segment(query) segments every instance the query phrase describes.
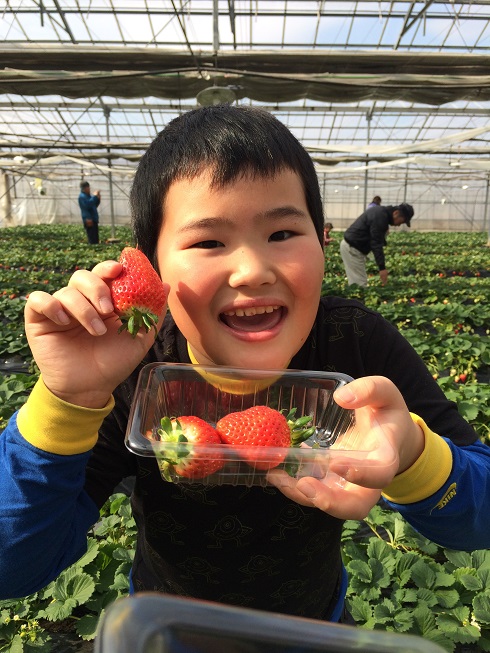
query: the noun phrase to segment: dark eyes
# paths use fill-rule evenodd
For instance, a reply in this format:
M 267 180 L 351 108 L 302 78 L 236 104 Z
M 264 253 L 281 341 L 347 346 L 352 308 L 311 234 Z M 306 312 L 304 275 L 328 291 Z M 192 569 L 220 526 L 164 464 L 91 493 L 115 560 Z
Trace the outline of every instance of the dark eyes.
M 269 241 L 278 242 L 286 240 L 292 237 L 293 236 L 293 232 L 288 230 L 283 230 L 275 232 L 270 236 Z
M 192 245 L 192 248 L 208 249 L 212 249 L 225 246 L 222 242 L 215 240 L 204 240 L 196 243 Z M 269 238 L 269 242 L 279 242 L 287 240 L 294 235 L 292 231 L 286 230 L 281 230 L 273 233 Z
M 223 245 L 224 244 L 219 241 L 215 240 L 205 240 L 207 241 L 202 241 L 195 244 L 191 246 L 194 248 L 211 249 L 219 247 L 222 247 Z

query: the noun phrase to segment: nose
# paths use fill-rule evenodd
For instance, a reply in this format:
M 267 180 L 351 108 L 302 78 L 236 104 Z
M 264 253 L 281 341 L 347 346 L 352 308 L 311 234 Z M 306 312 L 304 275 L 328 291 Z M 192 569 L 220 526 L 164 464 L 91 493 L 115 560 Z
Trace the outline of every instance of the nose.
M 273 284 L 276 280 L 276 274 L 274 268 L 274 262 L 264 254 L 257 250 L 250 248 L 239 248 L 233 254 L 230 261 L 231 269 L 229 280 L 230 286 L 236 288 L 242 286 L 257 287 L 266 284 Z

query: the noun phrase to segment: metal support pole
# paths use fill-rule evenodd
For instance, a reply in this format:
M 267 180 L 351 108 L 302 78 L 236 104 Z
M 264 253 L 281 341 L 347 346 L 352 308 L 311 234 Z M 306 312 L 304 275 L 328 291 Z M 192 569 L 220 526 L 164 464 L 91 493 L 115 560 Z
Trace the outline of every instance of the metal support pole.
M 366 209 L 368 202 L 368 169 L 370 158 L 367 152 L 365 163 L 366 167 L 364 177 L 364 203 L 362 211 Z M 372 109 L 366 114 L 367 126 L 367 145 L 371 144 L 370 143 L 370 124 L 372 116 Z
M 487 221 L 488 223 L 487 242 L 487 246 L 490 247 L 490 220 L 488 220 L 489 205 L 490 189 L 490 172 L 487 176 L 487 183 L 486 187 L 484 208 L 483 223 L 483 232 L 487 227 Z
M 110 125 L 109 121 L 111 109 L 103 103 L 103 110 L 106 121 L 106 137 L 108 145 L 107 149 L 108 159 L 108 165 L 109 171 L 108 175 L 109 185 L 110 205 L 111 223 L 111 239 L 108 239 L 112 242 L 117 242 L 117 239 L 115 235 L 115 223 L 114 208 L 113 191 L 112 174 L 111 170 L 112 166 L 111 154 L 111 150 L 109 145 L 110 141 Z

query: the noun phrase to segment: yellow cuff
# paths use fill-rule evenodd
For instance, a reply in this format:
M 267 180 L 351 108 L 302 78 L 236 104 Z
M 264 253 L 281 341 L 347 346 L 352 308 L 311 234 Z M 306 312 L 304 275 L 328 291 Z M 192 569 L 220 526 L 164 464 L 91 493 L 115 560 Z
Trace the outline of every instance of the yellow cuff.
M 421 455 L 412 466 L 394 478 L 390 485 L 383 490 L 383 496 L 390 501 L 400 504 L 414 503 L 425 499 L 437 492 L 447 480 L 452 470 L 453 459 L 450 447 L 444 439 L 433 432 L 420 417 L 411 413 L 412 420 L 422 428 L 425 438 L 425 446 Z
M 67 403 L 51 393 L 40 377 L 25 404 L 21 408 L 17 417 L 17 423 L 19 430 L 25 439 L 35 447 L 50 453 L 62 455 L 72 455 L 89 451 L 96 443 L 98 435 L 98 430 L 103 420 L 111 411 L 114 405 L 114 400 L 112 396 L 105 408 L 93 409 L 82 407 Z

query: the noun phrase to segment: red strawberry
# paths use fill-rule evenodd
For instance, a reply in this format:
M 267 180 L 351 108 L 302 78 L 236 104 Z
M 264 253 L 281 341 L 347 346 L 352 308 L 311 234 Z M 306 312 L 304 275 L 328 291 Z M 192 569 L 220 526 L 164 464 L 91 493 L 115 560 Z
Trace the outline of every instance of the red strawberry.
M 111 293 L 115 311 L 119 316 L 122 323 L 119 332 L 127 329 L 133 338 L 143 327 L 147 333 L 152 327 L 157 335 L 156 325 L 159 316 L 162 312 L 166 301 L 166 295 L 164 287 L 160 278 L 148 259 L 140 250 L 130 247 L 125 247 L 122 252 L 119 261 L 123 267 L 121 273 L 111 283 Z
M 166 417 L 161 419 L 161 426 L 158 430 L 157 434 L 161 442 L 173 443 L 168 448 L 157 451 L 157 457 L 159 461 L 159 466 L 163 476 L 167 480 L 172 480 L 170 472 L 172 471 L 181 476 L 192 479 L 200 479 L 208 476 L 219 470 L 224 464 L 223 453 L 218 450 L 209 450 L 206 445 L 221 445 L 221 441 L 217 432 L 210 424 L 195 416 L 183 416 L 171 419 Z
M 259 470 L 266 470 L 274 468 L 284 460 L 287 454 L 287 449 L 293 446 L 297 446 L 315 432 L 313 428 L 304 429 L 306 425 L 312 421 L 308 415 L 293 422 L 295 408 L 285 417 L 282 413 L 267 406 L 255 406 L 239 412 L 231 413 L 218 421 L 216 428 L 223 443 L 242 448 L 238 452 L 250 465 Z M 267 451 L 259 450 L 266 447 Z M 274 447 L 274 451 L 269 450 Z

